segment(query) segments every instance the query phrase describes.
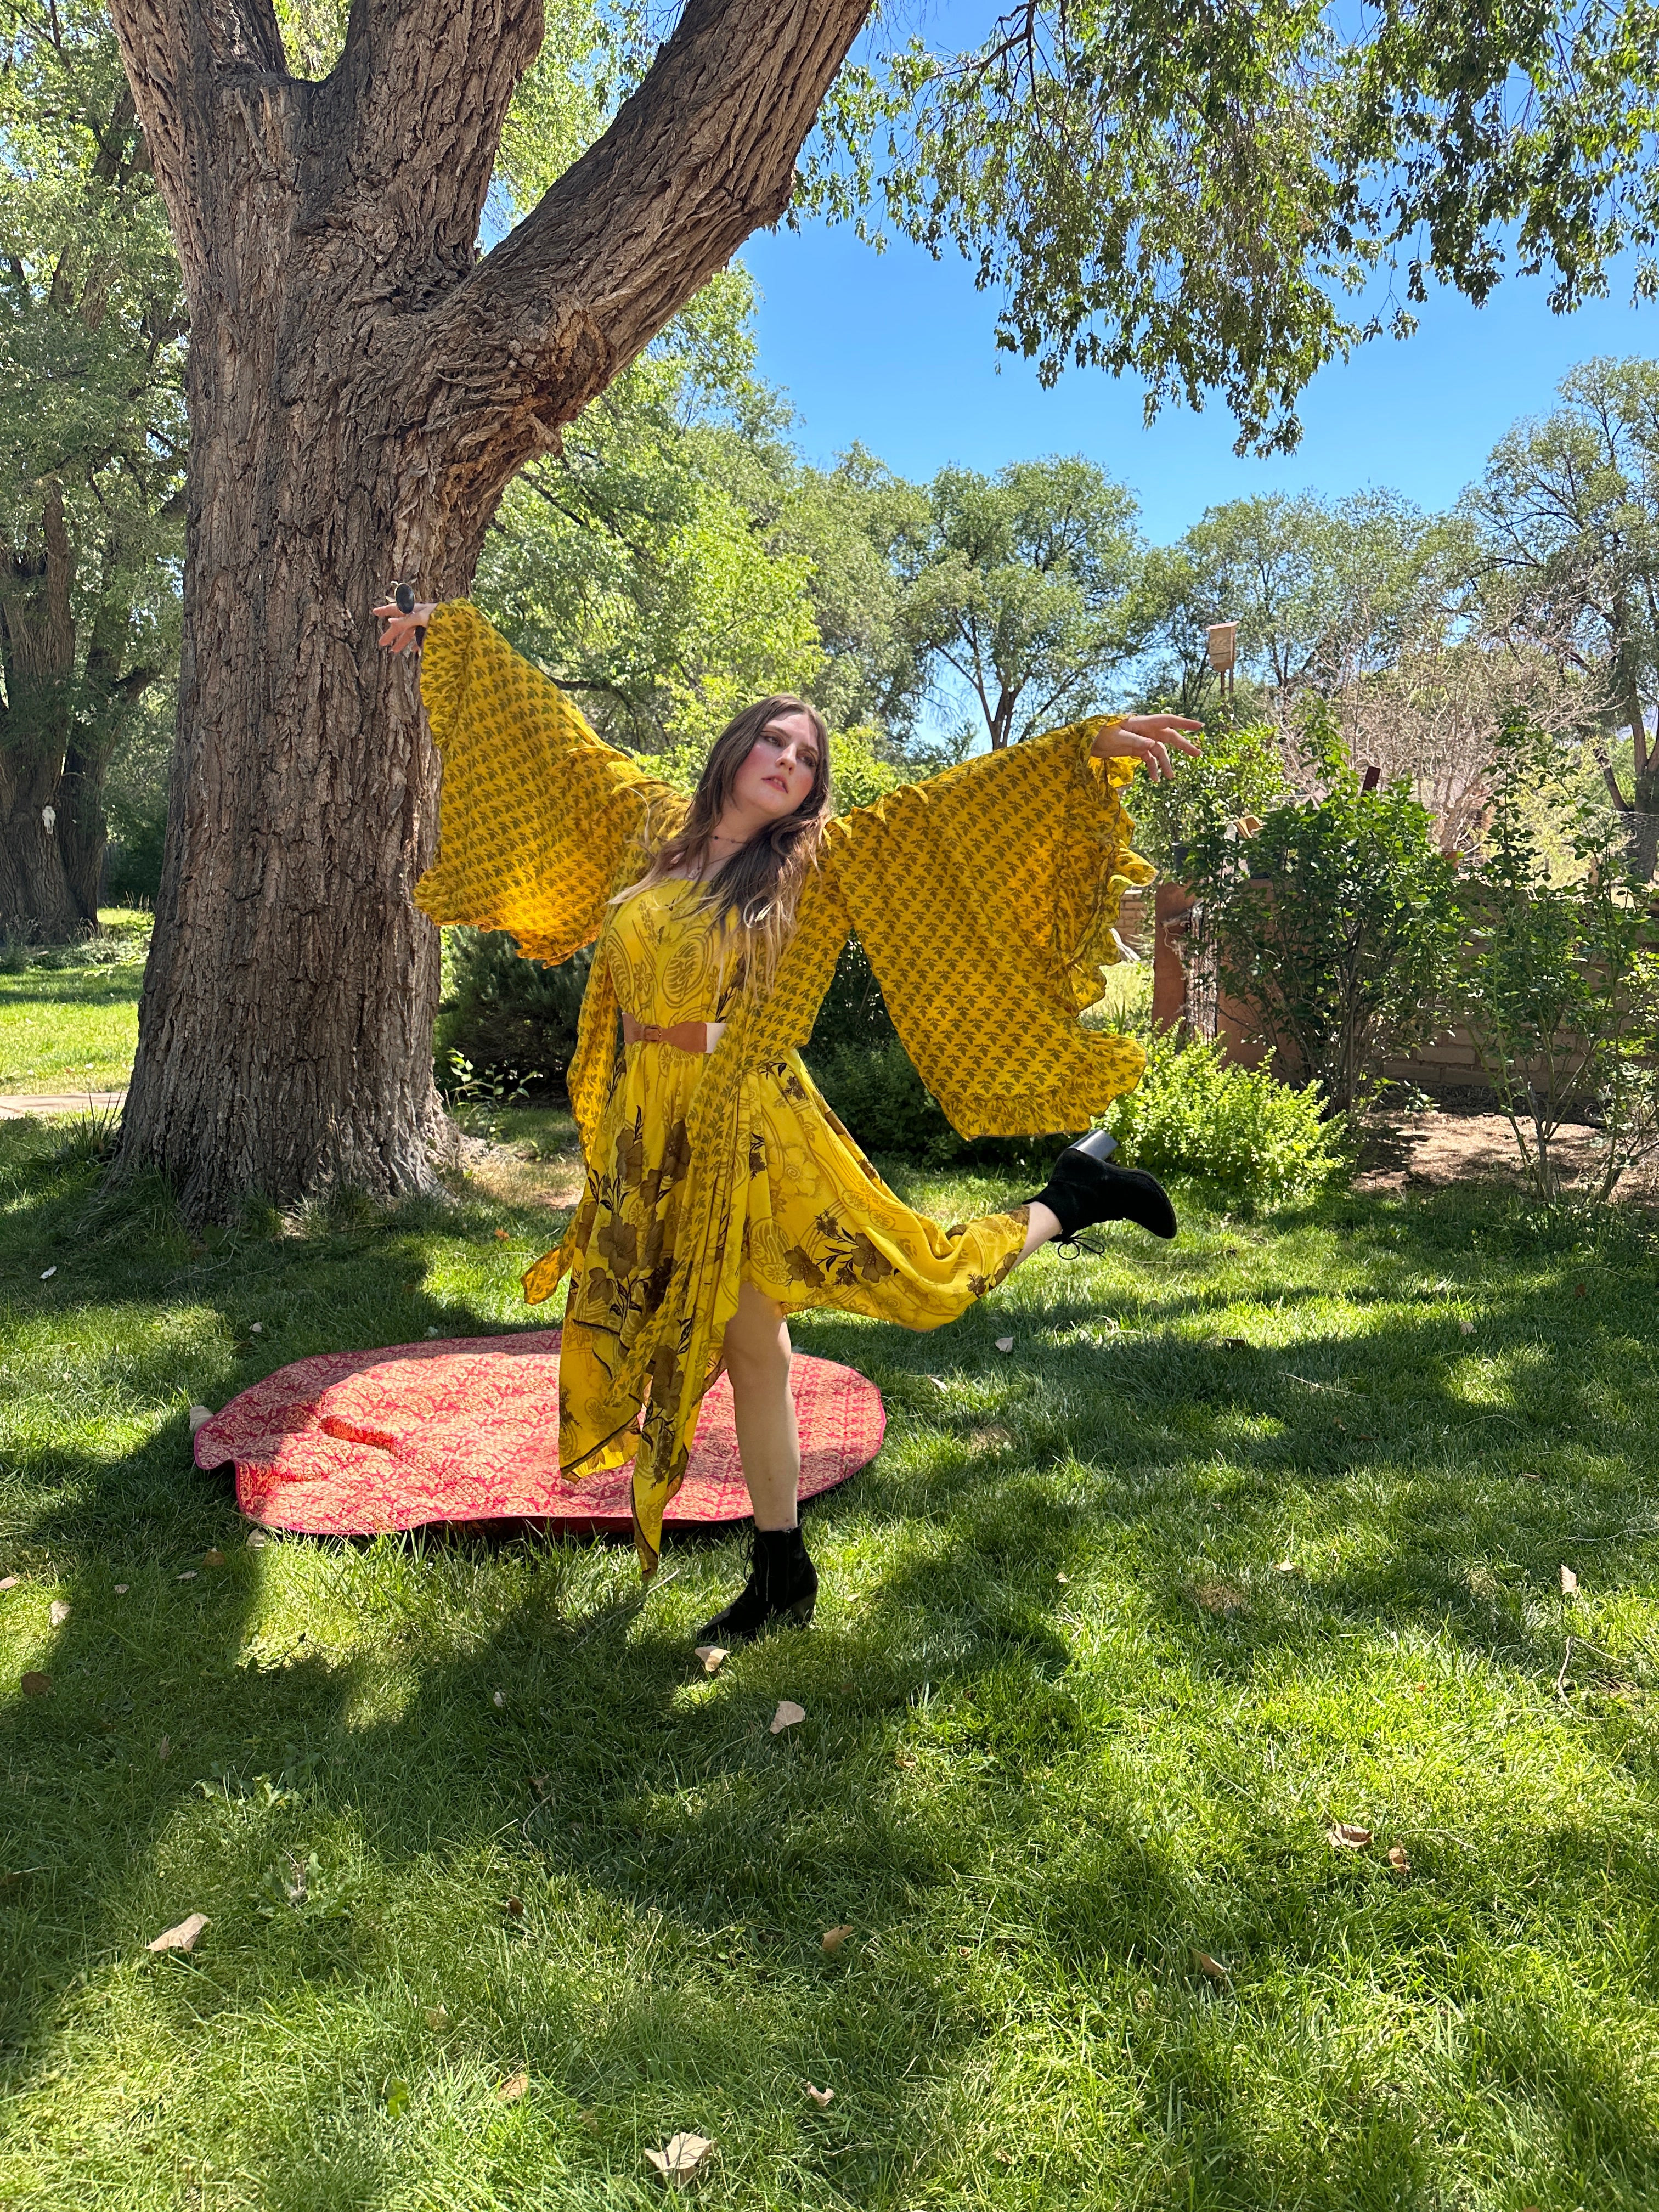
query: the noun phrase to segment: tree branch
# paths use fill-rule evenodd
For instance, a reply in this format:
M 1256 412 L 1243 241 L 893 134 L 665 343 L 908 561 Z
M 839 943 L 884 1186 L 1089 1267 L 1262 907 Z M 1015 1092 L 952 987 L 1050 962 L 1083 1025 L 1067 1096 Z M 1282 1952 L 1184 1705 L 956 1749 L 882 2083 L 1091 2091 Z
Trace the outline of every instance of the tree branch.
M 539 50 L 544 29 L 541 0 L 353 0 L 341 59 L 325 84 L 303 87 L 310 107 L 304 185 L 313 219 L 348 222 L 374 246 L 377 258 L 398 270 L 401 288 L 413 287 L 408 304 L 422 309 L 476 266 L 478 226 L 513 94 Z M 404 260 L 411 240 L 427 248 L 412 265 Z M 420 131 L 418 158 L 411 158 L 411 126 Z
M 216 182 L 205 167 L 212 139 L 207 118 L 216 93 L 235 78 L 289 83 L 283 44 L 271 0 L 111 0 L 111 16 L 159 188 L 166 203 L 188 282 L 204 270 L 207 259 L 204 210 Z
M 869 10 L 870 0 L 691 0 L 677 30 L 605 137 L 558 180 L 529 216 L 423 321 L 415 383 L 450 428 L 451 503 L 489 507 L 510 475 L 635 356 L 755 229 L 779 220 L 793 195 L 795 161 L 830 82 Z

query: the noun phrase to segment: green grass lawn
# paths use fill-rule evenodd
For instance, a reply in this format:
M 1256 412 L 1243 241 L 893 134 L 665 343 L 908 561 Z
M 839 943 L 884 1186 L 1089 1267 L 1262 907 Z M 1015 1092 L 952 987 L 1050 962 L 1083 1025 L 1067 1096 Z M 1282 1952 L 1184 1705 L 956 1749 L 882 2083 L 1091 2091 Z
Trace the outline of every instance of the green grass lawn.
M 1659 1846 L 1654 1802 L 1659 1579 L 1654 1256 L 1628 1231 L 1591 1245 L 1532 1227 L 1513 1196 L 1347 1200 L 1275 1224 L 1196 1214 L 1173 1248 L 1113 1231 L 1103 1259 L 1045 1255 L 962 1324 L 931 1338 L 831 1316 L 802 1322 L 797 1340 L 874 1376 L 891 1416 L 879 1462 L 808 1516 L 825 1591 L 813 1630 L 775 1636 L 705 1678 L 688 1638 L 740 1576 L 739 1540 L 674 1542 L 643 1606 L 629 1552 L 504 1535 L 246 1546 L 225 1482 L 192 1470 L 185 1413 L 307 1352 L 523 1325 L 515 1274 L 552 1237 L 558 1163 L 480 1171 L 452 1206 L 343 1207 L 270 1231 L 189 1236 L 155 1191 L 100 1203 L 86 1148 L 36 1124 L 0 1128 L 0 1572 L 20 1579 L 0 1600 L 2 2205 L 43 2208 L 601 2208 L 662 2203 L 644 2151 L 688 2129 L 717 2142 L 688 2196 L 716 2207 L 1470 2208 L 1651 2208 L 1659 2199 Z M 893 1171 L 908 1194 L 951 1216 L 1007 1191 Z M 147 1939 L 197 1911 L 210 1923 L 191 1955 L 149 1955 Z M 782 1695 L 808 1717 L 776 1739 L 767 1726 Z M 1328 1840 L 1334 1821 L 1374 1832 L 1361 1850 Z
M 60 1093 L 120 1089 L 127 1083 L 136 1048 L 137 1003 L 147 945 L 149 917 L 118 911 L 105 915 L 106 934 L 91 951 L 72 947 L 44 957 L 21 956 L 28 963 L 0 972 L 0 1094 Z

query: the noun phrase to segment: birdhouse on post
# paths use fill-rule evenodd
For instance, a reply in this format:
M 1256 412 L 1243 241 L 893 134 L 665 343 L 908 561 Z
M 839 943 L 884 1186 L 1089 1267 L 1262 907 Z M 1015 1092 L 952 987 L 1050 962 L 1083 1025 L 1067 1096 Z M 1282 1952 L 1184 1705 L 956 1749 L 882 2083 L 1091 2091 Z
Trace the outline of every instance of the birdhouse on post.
M 1233 695 L 1237 649 L 1237 621 L 1210 625 L 1206 631 L 1207 665 L 1218 678 L 1222 699 L 1231 704 Z

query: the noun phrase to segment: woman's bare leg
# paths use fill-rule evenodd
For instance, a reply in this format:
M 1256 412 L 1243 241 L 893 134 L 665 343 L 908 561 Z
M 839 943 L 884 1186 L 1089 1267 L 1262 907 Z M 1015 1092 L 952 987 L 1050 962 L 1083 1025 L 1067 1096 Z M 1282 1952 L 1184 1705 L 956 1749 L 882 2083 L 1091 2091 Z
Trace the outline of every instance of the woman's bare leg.
M 747 1279 L 740 1285 L 738 1308 L 724 1334 L 725 1364 L 732 1385 L 739 1455 L 758 1530 L 791 1529 L 797 1524 L 800 1453 L 795 1408 L 790 1384 L 792 1344 L 781 1310 Z
M 1025 1241 L 1015 1266 L 1018 1266 L 1036 1250 L 1059 1234 L 1061 1225 L 1058 1217 L 1047 1205 L 1039 1200 L 1032 1200 L 1029 1209 L 1030 1218 Z

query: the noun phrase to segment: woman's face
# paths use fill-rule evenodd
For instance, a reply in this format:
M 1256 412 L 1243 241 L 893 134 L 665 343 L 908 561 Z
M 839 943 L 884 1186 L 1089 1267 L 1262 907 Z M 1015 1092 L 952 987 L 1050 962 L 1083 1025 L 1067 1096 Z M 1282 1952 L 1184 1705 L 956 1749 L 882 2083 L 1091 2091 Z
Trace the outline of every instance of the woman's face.
M 796 812 L 810 798 L 816 781 L 822 746 L 811 717 L 798 708 L 778 715 L 768 725 L 738 770 L 732 796 L 740 807 L 771 819 L 779 819 Z

